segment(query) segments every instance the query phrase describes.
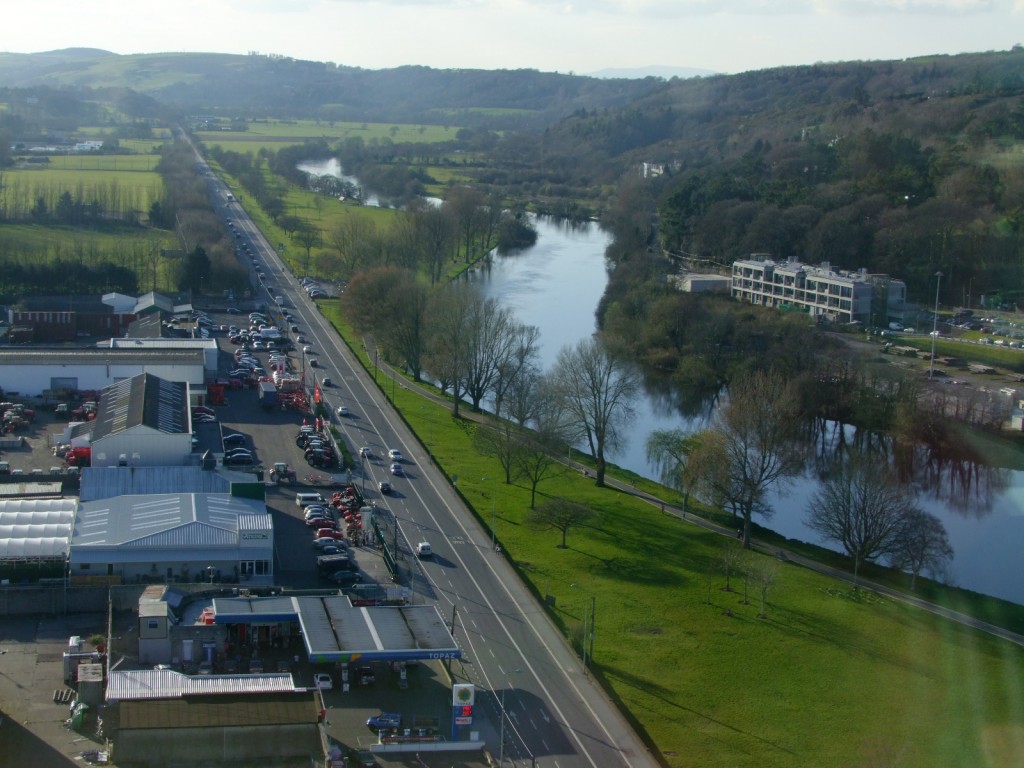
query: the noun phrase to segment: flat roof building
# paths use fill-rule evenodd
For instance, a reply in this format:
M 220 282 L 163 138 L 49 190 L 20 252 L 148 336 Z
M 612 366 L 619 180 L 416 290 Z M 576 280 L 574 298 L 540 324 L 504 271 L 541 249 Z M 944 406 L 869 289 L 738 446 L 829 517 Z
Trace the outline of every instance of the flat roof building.
M 906 288 L 903 282 L 885 275 L 867 273 L 866 269 L 847 271 L 833 269 L 828 262 L 814 267 L 797 261 L 777 262 L 772 260 L 752 258 L 734 261 L 732 269 L 732 297 L 738 300 L 767 307 L 795 309 L 806 312 L 813 317 L 839 323 L 859 322 L 872 325 L 884 325 L 891 319 L 902 319 L 905 310 Z

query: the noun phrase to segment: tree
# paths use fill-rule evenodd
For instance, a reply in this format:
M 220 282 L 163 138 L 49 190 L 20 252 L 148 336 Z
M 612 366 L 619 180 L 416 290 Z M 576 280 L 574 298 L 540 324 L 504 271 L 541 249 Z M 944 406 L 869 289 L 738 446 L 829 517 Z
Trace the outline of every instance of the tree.
M 526 519 L 529 524 L 541 529 L 555 529 L 561 532 L 562 538 L 559 548 L 567 549 L 567 533 L 571 528 L 581 526 L 593 516 L 593 512 L 584 505 L 561 498 L 556 497 L 546 501 L 528 514 Z
M 939 518 L 914 507 L 907 513 L 897 537 L 892 554 L 893 565 L 911 571 L 911 591 L 915 589 L 917 577 L 923 569 L 927 569 L 934 574 L 943 572 L 954 553 L 945 528 Z
M 768 595 L 777 578 L 780 567 L 778 562 L 768 557 L 755 555 L 747 564 L 747 575 L 760 596 L 760 605 L 759 618 L 767 618 L 766 608 Z
M 464 283 L 451 284 L 444 289 L 431 295 L 427 313 L 428 339 L 426 350 L 427 369 L 441 382 L 444 388 L 451 386 L 453 399 L 452 415 L 458 419 L 460 405 L 470 364 L 474 309 L 480 298 L 474 288 Z
M 856 455 L 844 463 L 827 479 L 809 501 L 805 521 L 812 530 L 841 545 L 854 564 L 854 584 L 856 589 L 861 564 L 894 551 L 910 514 L 915 511 L 910 495 L 897 481 L 891 468 L 879 458 L 862 455 Z
M 480 297 L 473 302 L 470 323 L 469 366 L 467 370 L 465 388 L 474 412 L 481 412 L 480 403 L 498 377 L 500 368 L 512 355 L 516 338 L 515 332 L 516 326 L 511 311 L 500 306 L 497 299 Z
M 553 375 L 554 386 L 577 437 L 585 438 L 595 462 L 596 484 L 603 487 L 606 470 L 606 454 L 616 449 L 622 440 L 621 431 L 634 418 L 635 412 L 632 403 L 640 386 L 636 370 L 620 359 L 612 356 L 595 337 L 579 341 L 575 347 L 565 347 L 558 354 Z
M 720 556 L 720 560 L 726 579 L 726 584 L 725 591 L 732 591 L 731 582 L 731 576 L 740 566 L 743 557 L 744 549 L 733 541 L 729 541 L 726 545 L 724 550 Z
M 690 495 L 694 487 L 696 480 L 687 460 L 699 443 L 693 434 L 678 429 L 652 432 L 648 437 L 645 446 L 647 460 L 658 471 L 660 482 L 683 493 L 684 497 L 683 509 L 687 509 Z
M 800 411 L 796 388 L 791 381 L 774 372 L 758 372 L 734 385 L 730 392 L 729 403 L 716 414 L 715 424 L 709 429 L 694 436 L 695 446 L 689 458 L 695 484 L 709 501 L 729 507 L 742 521 L 743 548 L 750 548 L 750 527 L 754 512 L 768 518 L 772 513 L 765 500 L 769 488 L 796 474 L 801 465 L 801 457 L 796 445 L 797 430 Z
M 303 220 L 292 236 L 293 240 L 305 250 L 304 272 L 308 273 L 311 259 L 311 252 L 312 248 L 321 242 L 321 231 L 307 222 Z
M 535 506 L 537 488 L 541 481 L 565 470 L 560 455 L 571 431 L 558 396 L 545 381 L 539 381 L 535 387 L 531 429 L 518 428 L 514 435 L 516 442 L 511 456 L 519 473 L 531 483 L 531 510 Z

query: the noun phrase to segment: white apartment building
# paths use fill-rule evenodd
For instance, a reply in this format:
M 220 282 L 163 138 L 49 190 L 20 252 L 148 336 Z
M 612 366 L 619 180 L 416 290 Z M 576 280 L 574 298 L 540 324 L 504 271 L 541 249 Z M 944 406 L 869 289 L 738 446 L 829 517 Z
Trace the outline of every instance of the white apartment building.
M 795 261 L 781 262 L 752 258 L 733 262 L 731 293 L 734 299 L 768 307 L 789 307 L 807 312 L 814 317 L 839 323 L 860 322 L 872 325 L 884 325 L 892 319 L 902 319 L 905 310 L 906 288 L 904 283 L 886 275 L 870 274 L 864 269 L 853 272 L 834 269 L 827 263 L 811 266 Z

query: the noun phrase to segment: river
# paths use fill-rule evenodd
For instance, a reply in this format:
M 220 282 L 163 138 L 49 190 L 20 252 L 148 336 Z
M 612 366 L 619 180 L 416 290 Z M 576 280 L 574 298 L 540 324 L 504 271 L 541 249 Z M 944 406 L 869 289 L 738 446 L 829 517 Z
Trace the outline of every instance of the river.
M 545 371 L 551 368 L 560 349 L 596 332 L 595 311 L 609 278 L 604 254 L 611 237 L 594 223 L 574 224 L 543 217 L 535 218 L 538 235 L 536 245 L 508 255 L 495 255 L 470 276 L 483 293 L 514 311 L 519 321 L 540 328 L 540 362 Z M 918 504 L 943 522 L 955 553 L 946 577 L 950 584 L 1024 604 L 1024 580 L 1020 575 L 1018 550 L 1024 542 L 1024 472 L 1007 472 L 1005 488 L 994 493 L 982 512 L 966 512 L 922 489 Z M 622 449 L 609 457 L 612 462 L 643 476 L 656 479 L 656 473 L 645 457 L 646 437 L 656 430 L 679 429 L 690 431 L 701 428 L 712 416 L 711 407 L 702 417 L 682 416 L 671 393 L 648 391 L 635 402 L 636 415 Z M 787 537 L 834 548 L 833 544 L 822 540 L 802 522 L 808 500 L 818 485 L 812 477 L 804 476 L 772 496 L 771 505 L 775 511 L 770 522 L 755 516 L 755 521 Z M 342 174 L 336 161 L 308 162 L 299 167 L 310 172 Z
M 542 218 L 537 219 L 538 240 L 534 246 L 511 255 L 493 255 L 491 263 L 473 274 L 482 291 L 513 310 L 521 322 L 537 326 L 542 334 L 541 366 L 549 370 L 562 346 L 574 344 L 595 331 L 595 311 L 608 280 L 604 254 L 610 237 L 595 224 L 577 226 Z M 920 506 L 943 521 L 955 553 L 946 580 L 960 587 L 1024 604 L 1024 579 L 1020 578 L 1019 550 L 1024 541 L 1024 472 L 1008 472 L 1006 489 L 994 492 L 985 512 L 979 513 L 975 505 L 965 512 L 925 491 L 918 498 Z M 656 472 L 646 459 L 645 441 L 653 431 L 672 429 L 695 430 L 706 424 L 712 415 L 710 407 L 705 417 L 683 417 L 669 392 L 647 392 L 635 402 L 636 416 L 628 432 L 628 440 L 619 452 L 609 458 L 618 465 L 655 480 Z M 770 505 L 776 511 L 769 522 L 755 515 L 755 521 L 789 538 L 835 548 L 802 523 L 808 500 L 818 485 L 811 476 L 804 476 L 789 484 L 784 491 L 773 494 Z

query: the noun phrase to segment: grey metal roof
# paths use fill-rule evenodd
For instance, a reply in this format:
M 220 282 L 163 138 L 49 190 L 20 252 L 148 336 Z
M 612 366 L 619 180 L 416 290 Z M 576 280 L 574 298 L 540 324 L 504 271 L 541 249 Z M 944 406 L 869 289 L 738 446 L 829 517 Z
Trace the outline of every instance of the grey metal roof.
M 232 547 L 238 544 L 239 518 L 243 516 L 262 515 L 269 518 L 264 502 L 218 494 L 157 494 L 125 496 L 81 502 L 72 535 L 72 547 L 102 546 L 107 547 L 183 548 L 192 546 L 213 547 Z
M 119 433 L 131 428 L 143 425 L 166 434 L 177 434 L 188 432 L 188 389 L 185 383 L 165 380 L 147 373 L 143 373 L 115 383 L 103 390 L 92 432 L 92 438 L 94 442 L 106 436 Z
M 154 670 L 115 670 L 111 672 L 107 683 L 106 702 L 153 699 L 180 698 L 184 696 L 292 692 L 303 689 L 295 687 L 291 673 L 281 673 L 196 676 L 183 674 L 167 669 Z
M 269 621 L 297 621 L 301 627 L 308 656 L 313 662 L 354 662 L 360 660 L 388 660 L 461 657 L 461 652 L 435 605 L 354 607 L 346 596 L 334 595 L 285 598 L 214 598 L 213 603 L 216 624 L 257 623 Z
M 196 365 L 204 365 L 204 352 L 200 349 L 133 349 L 49 347 L 18 347 L 0 347 L 0 365 L 72 366 L 77 365 L 161 365 L 167 364 Z
M 229 493 L 231 481 L 218 471 L 203 470 L 196 466 L 153 466 L 149 467 L 94 467 L 84 468 L 81 473 L 80 500 L 87 501 L 129 495 L 184 493 Z

